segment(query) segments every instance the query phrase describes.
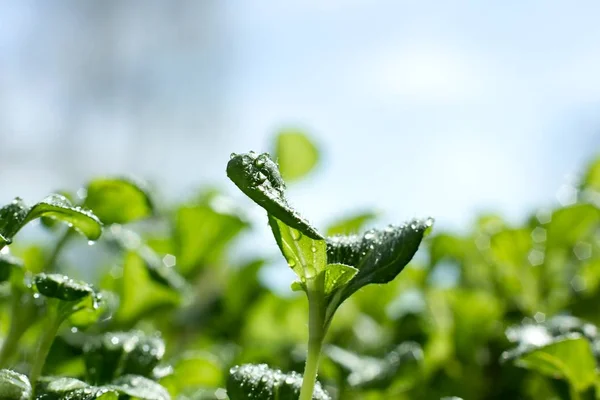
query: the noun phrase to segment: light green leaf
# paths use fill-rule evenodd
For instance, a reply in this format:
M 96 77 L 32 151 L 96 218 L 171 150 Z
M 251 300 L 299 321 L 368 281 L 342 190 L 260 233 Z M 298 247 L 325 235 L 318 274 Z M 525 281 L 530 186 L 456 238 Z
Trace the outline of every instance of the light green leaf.
M 65 399 L 74 400 L 117 400 L 119 396 L 117 392 L 107 387 L 98 387 L 90 386 L 86 383 L 77 379 L 65 377 L 41 377 L 36 384 L 36 398 L 40 400 L 61 400 Z
M 364 227 L 368 223 L 372 221 L 378 217 L 378 214 L 373 212 L 365 212 L 363 213 L 357 214 L 337 221 L 329 226 L 326 231 L 326 236 L 343 235 L 356 234 L 360 232 Z
M 157 275 L 153 273 L 146 262 L 139 254 L 134 251 L 130 251 L 125 253 L 123 264 L 123 276 L 119 279 L 120 285 L 119 293 L 120 299 L 120 306 L 115 316 L 116 320 L 122 323 L 126 323 L 135 320 L 145 314 L 162 307 L 172 307 L 180 303 L 181 299 L 181 295 L 177 289 L 165 284 L 160 279 L 156 281 Z
M 339 289 L 332 301 L 333 310 L 328 310 L 328 318 L 330 318 L 333 312 L 345 299 L 364 286 L 372 283 L 379 284 L 387 283 L 394 279 L 404 268 L 415 254 L 425 234 L 430 230 L 433 223 L 432 218 L 424 221 L 414 220 L 402 226 L 389 226 L 383 230 L 371 230 L 362 235 L 340 236 L 335 236 L 327 239 L 327 259 L 329 263 L 336 263 L 348 265 L 358 269 L 358 273 L 344 286 Z
M 111 384 L 106 386 L 108 388 L 113 389 L 122 394 L 141 400 L 170 400 L 171 398 L 166 389 L 159 384 L 151 380 L 141 376 L 133 375 L 125 375 L 114 380 Z
M 300 131 L 292 130 L 284 130 L 277 135 L 275 149 L 275 158 L 279 164 L 279 168 L 282 176 L 286 181 L 292 181 L 297 180 L 305 176 L 314 168 L 318 161 L 319 157 L 318 149 L 306 134 Z
M 339 288 L 345 285 L 358 273 L 358 269 L 348 265 L 337 263 L 339 264 L 328 264 L 324 272 L 325 276 L 324 283 L 325 295 L 329 295 Z
M 26 376 L 11 370 L 3 369 L 0 372 L 0 399 L 5 400 L 30 400 L 32 392 L 31 384 Z
M 173 362 L 173 373 L 160 380 L 160 384 L 166 388 L 173 397 L 184 392 L 189 392 L 190 389 L 207 388 L 218 388 L 224 384 L 224 379 L 223 368 L 221 364 L 213 355 L 203 352 L 190 352 L 183 355 Z
M 296 274 L 303 281 L 311 277 L 314 277 L 324 270 L 327 263 L 327 259 L 326 244 L 325 240 L 315 239 L 304 234 L 298 230 L 288 226 L 281 221 L 269 215 L 269 225 L 271 226 L 274 236 L 279 247 L 288 264 Z
M 229 199 L 215 192 L 211 192 L 203 196 L 197 204 L 191 204 L 180 207 L 176 213 L 174 227 L 175 253 L 177 257 L 177 270 L 182 274 L 187 276 L 192 275 L 206 264 L 220 261 L 226 248 L 238 234 L 249 226 L 245 216 L 238 210 L 232 206 Z
M 590 163 L 584 175 L 581 185 L 581 189 L 590 189 L 600 193 L 600 157 L 598 157 Z
M 230 400 L 297 400 L 299 396 L 302 383 L 302 376 L 296 372 L 292 372 L 287 374 L 279 370 L 270 369 L 266 364 L 253 365 L 252 363 L 231 368 L 229 377 L 227 383 L 227 392 Z M 319 382 L 316 382 L 313 394 L 313 400 L 331 400 L 330 396 L 323 390 Z
M 108 224 L 118 223 L 123 224 L 147 217 L 153 214 L 154 210 L 154 205 L 145 184 L 136 181 L 130 178 L 118 177 L 113 178 L 104 178 L 96 179 L 88 183 L 86 197 L 84 203 L 85 206 L 93 211 L 103 223 Z
M 265 153 L 258 155 L 253 152 L 243 154 L 233 154 L 227 166 L 227 176 L 235 183 L 238 188 L 259 205 L 265 209 L 270 216 L 275 218 L 292 228 L 312 239 L 320 240 L 324 238 L 297 212 L 289 205 L 285 195 L 286 186 L 279 172 L 277 164 Z
M 566 380 L 579 392 L 585 390 L 595 382 L 596 376 L 596 363 L 590 343 L 585 337 L 576 333 L 572 333 L 554 339 L 549 343 L 543 346 L 531 348 L 526 348 L 503 353 L 502 360 L 514 360 L 516 365 L 527 369 L 534 370 L 542 374 L 556 378 L 561 378 Z

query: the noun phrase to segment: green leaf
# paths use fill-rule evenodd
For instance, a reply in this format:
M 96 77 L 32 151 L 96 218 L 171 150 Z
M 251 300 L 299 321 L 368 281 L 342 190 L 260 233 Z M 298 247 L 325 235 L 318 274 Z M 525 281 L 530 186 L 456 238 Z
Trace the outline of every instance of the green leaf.
M 96 179 L 88 183 L 87 188 L 87 194 L 84 203 L 85 206 L 93 211 L 104 224 L 111 224 L 115 223 L 124 224 L 153 215 L 154 209 L 153 202 L 144 184 L 136 181 L 130 178 L 118 177 L 115 178 L 106 178 Z
M 365 212 L 363 213 L 357 214 L 337 221 L 329 226 L 326 231 L 326 236 L 343 235 L 356 234 L 360 232 L 364 227 L 368 223 L 372 221 L 378 217 L 378 214 L 373 212 Z
M 177 256 L 177 270 L 184 275 L 192 275 L 205 264 L 220 261 L 226 248 L 238 234 L 249 226 L 244 215 L 238 210 L 230 205 L 231 201 L 227 198 L 214 192 L 206 195 L 196 204 L 185 205 L 179 208 L 176 213 L 174 238 L 175 242 L 175 252 Z
M 49 196 L 29 209 L 28 213 L 23 225 L 37 218 L 46 217 L 58 220 L 67 224 L 84 235 L 90 240 L 95 240 L 99 238 L 102 232 L 102 224 L 98 218 L 91 212 L 80 207 L 73 206 L 67 198 L 61 195 L 55 194 Z
M 23 268 L 23 261 L 19 258 L 15 257 L 8 253 L 0 253 L 0 282 L 4 282 L 10 279 L 11 273 L 14 268 L 21 269 Z
M 590 189 L 600 193 L 600 157 L 598 157 L 590 163 L 584 176 L 581 185 L 581 189 Z
M 95 323 L 108 313 L 108 305 L 105 299 L 106 293 L 95 293 L 91 296 L 87 297 L 79 304 L 79 309 L 69 316 L 69 323 L 73 326 L 79 328 L 86 328 Z
M 126 323 L 134 321 L 143 315 L 162 307 L 171 307 L 180 303 L 181 299 L 178 282 L 174 288 L 171 284 L 164 285 L 172 280 L 162 277 L 156 270 L 148 267 L 148 263 L 136 251 L 129 251 L 124 255 L 123 268 L 123 276 L 119 279 L 120 289 L 119 287 L 120 304 L 119 308 L 114 318 L 121 323 Z M 175 280 L 179 282 L 179 278 Z
M 117 392 L 107 387 L 98 387 L 90 386 L 86 383 L 77 379 L 65 377 L 41 377 L 36 384 L 36 399 L 41 400 L 61 400 L 65 399 L 74 400 L 117 400 L 119 396 Z
M 311 277 L 314 277 L 324 270 L 327 263 L 327 257 L 326 244 L 325 240 L 315 239 L 309 236 L 305 235 L 300 231 L 288 226 L 281 221 L 269 215 L 269 225 L 271 226 L 274 236 L 279 247 L 288 264 L 296 274 L 303 281 Z
M 581 335 L 576 333 L 572 333 L 555 339 L 551 342 L 541 347 L 526 349 L 518 351 L 506 352 L 502 355 L 503 360 L 513 360 L 517 366 L 536 371 L 544 375 L 567 380 L 578 392 L 585 390 L 595 382 L 596 376 L 596 363 L 590 343 L 586 338 Z
M 32 390 L 29 380 L 26 376 L 11 370 L 3 369 L 0 372 L 0 400 L 28 400 L 31 398 Z
M 9 204 L 0 209 L 0 248 L 12 242 L 12 238 L 29 222 L 37 218 L 46 217 L 61 221 L 68 224 L 83 234 L 90 240 L 95 240 L 102 234 L 102 224 L 94 214 L 79 207 L 75 207 L 70 203 L 68 199 L 61 195 L 53 194 L 43 200 L 30 208 L 20 198 L 16 198 Z
M 577 204 L 556 210 L 552 215 L 552 218 L 547 227 L 547 246 L 551 248 L 562 246 L 572 246 L 592 233 L 600 224 L 600 209 L 597 208 L 590 204 Z
M 91 286 L 84 282 L 74 280 L 64 275 L 56 274 L 50 274 L 40 273 L 34 277 L 34 282 L 39 292 L 47 297 L 59 299 L 65 301 L 75 301 L 80 300 L 87 296 L 93 294 L 93 290 Z
M 342 264 L 348 265 L 358 269 L 358 273 L 344 286 L 338 289 L 333 306 L 335 308 L 356 291 L 368 284 L 382 284 L 390 282 L 402 271 L 415 254 L 425 234 L 430 230 L 433 223 L 432 218 L 424 221 L 414 220 L 402 226 L 389 226 L 383 230 L 371 230 L 362 235 L 340 236 L 335 236 L 327 239 L 327 259 L 329 263 Z
M 133 375 L 125 375 L 114 380 L 111 384 L 106 386 L 107 387 L 115 390 L 122 394 L 141 400 L 170 400 L 171 398 L 166 389 L 159 384 L 151 380 L 141 376 Z
M 266 364 L 253 365 L 252 363 L 231 368 L 229 377 L 227 383 L 227 390 L 230 400 L 298 400 L 302 383 L 302 376 L 295 372 L 286 374 L 279 370 L 270 369 Z M 313 394 L 313 400 L 330 400 L 330 396 L 323 390 L 319 382 L 316 382 Z
M 418 364 L 423 358 L 423 352 L 420 346 L 414 342 L 404 342 L 382 359 L 360 356 L 336 346 L 328 346 L 326 349 L 326 354 L 345 371 L 346 379 L 349 386 L 353 388 L 370 389 L 384 389 L 396 381 L 404 377 L 408 384 L 414 384 L 415 378 L 419 371 Z
M 195 390 L 199 388 L 219 388 L 224 382 L 223 368 L 221 364 L 213 355 L 203 352 L 190 352 L 184 354 L 179 358 L 173 362 L 173 373 L 160 380 L 160 384 L 166 388 L 172 396 L 187 392 L 191 389 Z
M 325 295 L 329 295 L 339 288 L 345 285 L 358 273 L 357 269 L 351 266 L 343 264 L 328 264 L 324 272 L 325 276 L 324 283 Z
M 243 154 L 233 154 L 227 166 L 227 175 L 241 191 L 266 210 L 269 215 L 282 222 L 289 227 L 315 240 L 320 240 L 324 238 L 299 214 L 289 205 L 285 195 L 285 184 L 279 172 L 277 164 L 265 153 L 258 155 L 253 152 Z
M 119 375 L 130 374 L 150 377 L 153 370 L 162 359 L 165 353 L 165 345 L 162 339 L 156 336 L 149 336 L 140 331 L 133 331 L 129 332 L 108 332 L 98 336 L 89 338 L 83 347 L 84 358 L 88 379 L 96 384 L 109 382 Z
M 318 161 L 319 157 L 319 152 L 315 145 L 305 133 L 293 130 L 286 130 L 279 133 L 276 138 L 275 151 L 275 157 L 279 164 L 279 168 L 282 176 L 286 181 L 292 181 L 297 180 L 305 176 L 314 168 Z
M 0 208 L 0 248 L 6 244 L 10 244 L 13 238 L 16 234 L 24 225 L 30 208 L 24 203 L 22 199 L 17 197 L 11 203 Z

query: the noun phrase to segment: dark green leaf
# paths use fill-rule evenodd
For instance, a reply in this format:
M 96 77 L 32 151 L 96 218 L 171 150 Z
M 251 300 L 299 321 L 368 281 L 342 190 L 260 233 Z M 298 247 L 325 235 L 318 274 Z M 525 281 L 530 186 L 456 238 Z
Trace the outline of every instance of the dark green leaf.
M 325 240 L 313 238 L 303 234 L 300 231 L 288 226 L 281 221 L 269 215 L 269 223 L 271 227 L 277 243 L 282 253 L 286 259 L 290 267 L 302 281 L 310 277 L 314 277 L 324 270 L 327 263 L 327 259 L 326 244 Z
M 233 154 L 227 166 L 227 176 L 235 183 L 238 188 L 259 205 L 265 209 L 269 215 L 279 220 L 289 227 L 313 239 L 320 240 L 324 238 L 314 228 L 289 205 L 285 196 L 285 184 L 279 172 L 277 164 L 265 153 L 258 155 L 253 152 L 245 154 Z
M 585 337 L 576 333 L 572 333 L 554 339 L 549 343 L 539 347 L 514 350 L 503 354 L 503 360 L 514 360 L 517 366 L 533 370 L 545 375 L 566 380 L 579 392 L 585 390 L 595 382 L 596 376 L 596 363 L 590 343 Z
M 166 389 L 159 384 L 151 380 L 141 376 L 133 375 L 125 375 L 114 380 L 111 384 L 106 386 L 107 387 L 115 390 L 122 394 L 141 400 L 170 400 L 171 398 Z
M 53 194 L 33 206 L 28 212 L 27 217 L 23 223 L 23 225 L 35 219 L 42 217 L 52 218 L 68 224 L 70 226 L 84 235 L 90 240 L 95 240 L 99 238 L 102 232 L 102 225 L 99 219 L 91 212 L 80 207 L 73 206 L 66 197 L 57 194 Z
M 371 230 L 362 235 L 342 236 L 335 236 L 327 239 L 327 262 L 349 265 L 359 270 L 351 281 L 337 292 L 334 308 L 338 306 L 341 302 L 363 286 L 373 283 L 382 284 L 390 282 L 402 271 L 415 254 L 424 236 L 431 228 L 434 220 L 428 219 L 424 221 L 416 220 L 402 226 L 389 226 L 383 230 Z
M 319 158 L 319 152 L 315 145 L 306 134 L 300 131 L 290 130 L 286 130 L 279 133 L 276 139 L 275 158 L 279 164 L 279 169 L 283 178 L 287 181 L 297 180 L 303 177 L 311 171 L 317 163 Z
M 295 372 L 286 374 L 279 370 L 270 369 L 266 364 L 255 365 L 251 364 L 247 364 L 231 368 L 227 383 L 227 392 L 231 400 L 298 400 L 302 383 L 302 376 Z M 318 400 L 330 400 L 329 396 L 322 388 L 319 382 L 316 382 L 313 394 L 313 399 Z
M 118 393 L 108 388 L 90 386 L 86 383 L 77 379 L 65 377 L 41 377 L 36 384 L 36 400 L 93 400 L 97 399 L 106 400 L 117 400 Z
M 160 337 L 147 335 L 140 331 L 132 331 L 130 332 L 109 332 L 89 339 L 85 344 L 83 350 L 88 379 L 95 383 L 106 383 L 123 374 L 131 374 L 150 377 L 153 370 L 163 358 L 165 351 L 165 346 L 163 341 Z
M 421 348 L 416 342 L 405 342 L 400 345 L 394 350 L 381 359 L 370 357 L 359 356 L 336 346 L 330 346 L 325 350 L 328 356 L 346 372 L 348 385 L 354 388 L 360 388 L 364 389 L 375 388 L 383 389 L 389 386 L 393 381 L 397 381 L 403 375 L 408 375 L 409 380 L 414 384 L 415 377 L 418 372 L 418 364 L 423 358 L 423 353 Z
M 14 268 L 23 269 L 23 262 L 20 258 L 15 257 L 8 253 L 0 253 L 0 282 L 7 281 L 10 277 L 11 273 Z
M 91 286 L 84 282 L 74 280 L 66 276 L 58 274 L 50 274 L 40 273 L 34 277 L 34 282 L 39 292 L 47 297 L 59 299 L 65 301 L 75 301 L 80 300 L 87 296 L 93 294 L 93 290 Z
M 371 212 L 365 212 L 359 214 L 348 217 L 337 221 L 329 226 L 326 231 L 326 236 L 343 235 L 356 234 L 360 232 L 364 227 L 368 223 L 372 221 L 378 217 L 378 214 Z
M 0 400 L 29 400 L 31 397 L 32 389 L 29 381 L 27 377 L 12 370 L 2 369 L 0 372 Z
M 103 223 L 108 224 L 118 223 L 122 224 L 130 222 L 150 216 L 154 211 L 153 203 L 150 196 L 143 183 L 137 182 L 130 178 L 116 177 L 118 178 L 103 178 L 90 181 L 87 187 L 87 193 L 84 205 L 95 213 Z
M 13 238 L 16 234 L 24 225 L 30 208 L 25 204 L 21 198 L 15 198 L 11 203 L 1 208 L 0 209 L 0 248 L 6 244 L 10 244 Z

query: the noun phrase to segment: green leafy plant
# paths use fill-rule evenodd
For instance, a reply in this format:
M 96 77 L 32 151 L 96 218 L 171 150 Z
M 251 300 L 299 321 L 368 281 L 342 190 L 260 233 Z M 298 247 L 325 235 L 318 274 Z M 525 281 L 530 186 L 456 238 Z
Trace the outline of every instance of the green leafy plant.
M 392 281 L 413 257 L 423 237 L 431 228 L 433 222 L 430 218 L 424 221 L 414 220 L 401 226 L 389 226 L 382 230 L 371 230 L 362 235 L 334 236 L 326 239 L 289 204 L 285 194 L 286 187 L 277 165 L 266 153 L 260 153 L 233 154 L 227 166 L 227 174 L 240 190 L 267 211 L 268 220 L 277 244 L 288 264 L 300 279 L 292 284 L 292 290 L 306 292 L 309 306 L 309 328 L 308 351 L 300 400 L 312 399 L 323 341 L 336 310 L 344 301 L 361 288 L 369 284 L 383 284 Z

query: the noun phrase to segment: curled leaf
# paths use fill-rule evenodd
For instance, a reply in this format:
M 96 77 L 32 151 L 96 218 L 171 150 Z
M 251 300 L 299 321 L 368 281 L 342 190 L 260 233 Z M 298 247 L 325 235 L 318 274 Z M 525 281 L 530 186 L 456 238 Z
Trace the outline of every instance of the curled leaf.
M 267 211 L 269 215 L 279 220 L 289 227 L 295 229 L 305 235 L 318 240 L 323 238 L 301 215 L 290 206 L 285 196 L 286 187 L 276 164 L 267 153 L 259 154 L 252 152 L 243 154 L 233 154 L 227 166 L 227 174 L 240 190 Z

